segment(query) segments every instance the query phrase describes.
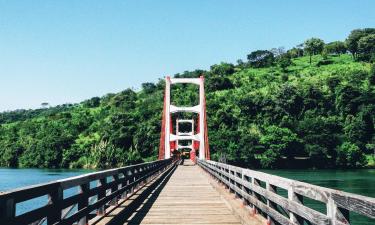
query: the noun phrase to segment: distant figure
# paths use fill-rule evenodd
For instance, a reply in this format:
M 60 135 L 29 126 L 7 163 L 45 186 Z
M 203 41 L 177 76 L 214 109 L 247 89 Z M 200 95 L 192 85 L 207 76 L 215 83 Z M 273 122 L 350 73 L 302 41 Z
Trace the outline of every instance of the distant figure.
M 184 165 L 184 158 L 183 156 L 180 164 L 180 165 Z

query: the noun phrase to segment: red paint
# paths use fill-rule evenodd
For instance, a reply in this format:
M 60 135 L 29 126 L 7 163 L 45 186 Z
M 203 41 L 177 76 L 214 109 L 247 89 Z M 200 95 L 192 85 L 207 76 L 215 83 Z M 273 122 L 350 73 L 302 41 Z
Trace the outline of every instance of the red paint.
M 190 151 L 190 160 L 194 162 L 196 162 L 196 154 L 195 150 L 191 150 L 193 151 Z
M 164 93 L 164 104 L 162 116 L 162 122 L 160 138 L 159 151 L 159 155 L 158 159 L 161 160 L 165 158 L 165 127 L 166 119 L 165 115 L 166 109 L 166 94 L 165 96 L 166 90 Z
M 204 115 L 203 114 L 204 118 L 204 130 L 205 134 L 204 138 L 205 144 L 205 159 L 210 160 L 210 152 L 209 147 L 208 132 L 207 121 L 206 104 L 206 99 L 204 95 L 204 113 L 203 111 Z M 200 78 L 203 79 L 203 76 Z

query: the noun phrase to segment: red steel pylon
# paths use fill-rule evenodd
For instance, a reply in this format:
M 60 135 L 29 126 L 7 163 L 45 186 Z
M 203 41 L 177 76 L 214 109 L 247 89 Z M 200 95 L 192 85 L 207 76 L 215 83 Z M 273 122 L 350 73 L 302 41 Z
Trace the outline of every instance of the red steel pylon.
M 171 78 L 167 76 L 166 79 L 166 84 L 164 96 L 164 104 L 162 117 L 162 121 L 159 150 L 159 159 L 167 159 L 171 157 L 173 150 L 178 150 L 182 148 L 191 148 L 191 157 L 195 159 L 196 150 L 199 150 L 198 154 L 200 159 L 210 159 L 210 155 L 208 139 L 207 117 L 206 110 L 206 103 L 204 87 L 204 79 L 202 75 L 200 78 Z M 188 107 L 181 107 L 172 105 L 171 102 L 170 85 L 179 83 L 189 83 L 199 85 L 199 105 Z M 178 130 L 178 118 L 176 122 L 176 133 L 173 134 L 172 114 L 179 112 L 188 112 L 197 113 L 198 115 L 197 131 L 192 130 L 191 132 L 185 133 L 180 133 Z M 188 146 L 180 146 L 177 142 L 181 140 L 186 140 L 191 141 L 192 144 Z M 193 124 L 191 129 L 194 129 Z

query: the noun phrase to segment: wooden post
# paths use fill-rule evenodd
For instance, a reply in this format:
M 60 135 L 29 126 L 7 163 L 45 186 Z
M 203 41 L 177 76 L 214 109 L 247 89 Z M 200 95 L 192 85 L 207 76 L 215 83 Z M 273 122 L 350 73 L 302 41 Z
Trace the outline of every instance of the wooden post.
M 276 193 L 277 191 L 277 187 L 267 182 L 266 185 L 266 189 L 271 192 Z M 276 209 L 277 207 L 277 205 L 275 204 L 267 198 L 267 206 L 269 206 L 271 208 Z M 275 224 L 275 223 L 269 215 L 267 215 L 267 221 L 268 225 Z
M 260 186 L 260 184 L 259 180 L 258 180 L 254 177 L 252 177 L 252 185 L 255 186 Z M 252 214 L 254 215 L 258 213 L 257 210 L 256 206 L 254 205 L 253 204 L 252 210 Z M 252 194 L 255 199 L 259 199 L 257 195 L 253 190 L 252 193 Z
M 128 178 L 127 180 L 128 175 L 128 171 L 125 171 L 123 174 L 124 178 L 123 176 L 124 180 L 121 185 L 123 186 L 121 187 L 124 187 L 128 185 Z M 124 191 L 121 196 L 121 199 L 125 199 L 127 198 L 128 190 L 128 189 Z
M 99 191 L 98 196 L 98 201 L 106 196 L 106 189 L 103 188 L 103 189 Z M 99 207 L 97 211 L 97 214 L 103 216 L 105 213 L 105 205 L 104 205 L 100 207 Z M 98 181 L 100 187 L 101 186 L 105 186 L 107 182 L 106 178 L 107 177 L 103 178 Z
M 341 225 L 343 223 L 346 224 L 350 224 L 349 211 L 345 209 L 341 208 L 338 207 L 332 198 L 329 198 L 327 204 L 326 203 L 327 209 L 327 215 L 330 219 L 331 220 L 331 224 L 333 225 L 340 224 L 338 223 L 339 221 Z
M 113 206 L 116 206 L 118 203 L 118 196 L 113 196 L 115 197 L 111 200 L 109 204 Z M 113 180 L 114 178 L 113 182 L 117 182 L 119 179 L 119 178 L 118 174 L 114 174 L 116 175 L 113 175 Z M 111 188 L 111 193 L 112 193 L 118 190 L 118 183 L 117 185 Z
M 0 221 L 6 221 L 14 218 L 16 214 L 16 206 L 15 202 L 13 198 L 9 199 L 0 199 Z
M 241 170 L 241 179 L 243 183 L 249 182 L 248 181 L 245 176 L 243 170 Z M 248 202 L 244 196 L 243 194 L 242 197 L 243 206 L 247 206 L 248 204 Z M 247 191 L 244 185 L 241 185 L 241 189 L 243 193 L 247 193 Z
M 89 191 L 89 183 L 87 183 L 79 186 L 79 193 L 84 195 L 83 196 L 79 201 L 78 204 L 78 211 L 87 207 L 89 202 L 88 195 L 87 195 Z M 88 222 L 86 215 L 79 220 L 78 225 L 87 225 L 87 221 Z
M 53 192 L 48 195 L 49 201 L 49 205 L 50 203 L 53 207 L 53 210 L 47 216 L 47 224 L 50 225 L 54 224 L 60 221 L 61 221 L 62 211 L 61 207 L 61 203 L 63 199 L 63 190 L 61 186 L 59 184 L 53 191 Z
M 288 198 L 289 200 L 297 202 L 302 204 L 303 202 L 303 198 L 302 196 L 297 194 L 294 192 L 292 187 L 291 186 L 288 190 Z M 295 214 L 291 212 L 289 212 L 289 217 L 291 221 L 292 222 L 299 225 L 303 225 L 304 223 L 304 219 Z
M 132 170 L 132 174 L 133 178 L 131 180 L 132 185 L 131 186 L 131 193 L 134 193 L 136 190 L 136 185 L 135 181 L 137 180 L 137 168 L 135 168 Z

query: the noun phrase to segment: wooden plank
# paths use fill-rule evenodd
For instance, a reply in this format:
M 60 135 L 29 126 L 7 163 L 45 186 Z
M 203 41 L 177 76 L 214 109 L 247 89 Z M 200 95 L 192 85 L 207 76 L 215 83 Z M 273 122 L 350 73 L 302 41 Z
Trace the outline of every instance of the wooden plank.
M 153 191 L 136 211 L 125 220 L 124 224 L 234 224 L 238 225 L 241 224 L 239 218 L 235 217 L 225 202 L 217 191 L 212 186 L 207 178 L 197 166 L 190 165 L 188 166 L 179 166 L 164 185 Z M 113 217 L 117 215 L 112 213 L 108 216 Z M 189 163 L 189 160 L 184 161 Z

